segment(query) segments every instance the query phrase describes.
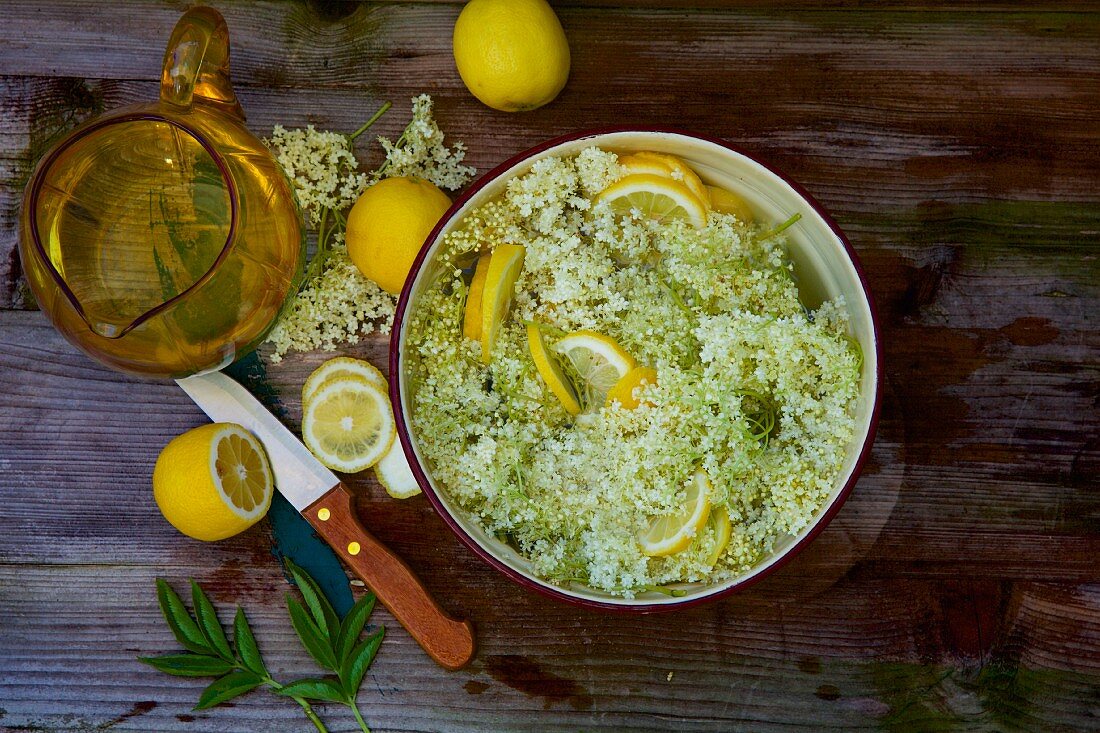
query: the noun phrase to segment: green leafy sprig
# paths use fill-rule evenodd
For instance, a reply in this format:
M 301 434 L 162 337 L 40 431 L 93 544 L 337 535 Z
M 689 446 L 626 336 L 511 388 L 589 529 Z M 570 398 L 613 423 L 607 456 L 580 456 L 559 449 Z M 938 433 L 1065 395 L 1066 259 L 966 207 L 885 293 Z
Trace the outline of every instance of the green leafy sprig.
M 365 638 L 360 639 L 375 605 L 375 597 L 371 592 L 362 597 L 341 621 L 314 579 L 288 559 L 285 566 L 301 592 L 304 604 L 288 593 L 286 599 L 292 625 L 304 647 L 320 666 L 333 674 L 328 676 L 304 678 L 283 684 L 273 679 L 267 669 L 243 610 L 238 606 L 233 624 L 233 640 L 231 644 L 207 595 L 195 581 L 191 581 L 193 617 L 177 593 L 162 579 L 156 580 L 159 605 L 169 628 L 186 651 L 153 657 L 139 657 L 140 661 L 168 674 L 186 677 L 217 677 L 201 694 L 195 710 L 204 710 L 226 702 L 262 686 L 268 687 L 274 694 L 294 699 L 319 732 L 327 733 L 327 729 L 312 707 L 311 702 L 337 702 L 350 707 L 362 731 L 370 731 L 356 704 L 358 691 L 383 639 L 384 628 L 380 627 Z

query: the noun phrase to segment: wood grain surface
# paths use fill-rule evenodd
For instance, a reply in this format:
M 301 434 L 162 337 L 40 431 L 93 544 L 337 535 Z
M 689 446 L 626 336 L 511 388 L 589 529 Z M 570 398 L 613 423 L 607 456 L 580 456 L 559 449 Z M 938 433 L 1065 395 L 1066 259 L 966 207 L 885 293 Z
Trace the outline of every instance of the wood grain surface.
M 376 131 L 394 137 L 407 121 L 407 98 L 431 92 L 443 130 L 468 144 L 470 162 L 483 170 L 544 139 L 580 128 L 634 123 L 675 125 L 726 138 L 791 174 L 832 212 L 860 254 L 879 308 L 885 354 L 883 420 L 870 464 L 838 518 L 793 564 L 743 594 L 684 612 L 635 619 L 588 612 L 529 594 L 479 561 L 452 536 L 424 499 L 389 500 L 369 473 L 348 478 L 364 525 L 403 558 L 447 609 L 479 627 L 479 656 L 462 672 L 441 671 L 383 609 L 374 615 L 388 633 L 359 700 L 374 731 L 761 731 L 822 730 L 1078 732 L 1100 729 L 1100 259 L 1100 7 L 1093 3 L 808 2 L 773 9 L 758 1 L 556 2 L 573 54 L 572 76 L 561 96 L 544 110 L 511 116 L 484 108 L 466 92 L 452 65 L 449 36 L 460 3 L 217 2 L 231 29 L 233 80 L 253 131 L 266 135 L 274 123 L 352 131 L 386 99 L 396 103 Z M 93 5 L 76 0 L 0 1 L 0 686 L 0 727 L 12 730 L 295 731 L 307 729 L 298 707 L 258 692 L 201 714 L 191 710 L 204 681 L 166 677 L 135 660 L 177 648 L 157 612 L 153 578 L 202 581 L 228 622 L 234 604 L 245 606 L 272 670 L 285 678 L 315 670 L 292 636 L 282 599 L 286 589 L 265 523 L 224 543 L 204 544 L 182 537 L 160 518 L 149 491 L 153 461 L 167 440 L 206 419 L 176 386 L 121 376 L 91 363 L 54 332 L 24 290 L 15 253 L 20 197 L 32 165 L 57 134 L 103 110 L 156 97 L 163 43 L 185 3 L 148 0 Z M 296 428 L 299 385 L 326 354 L 294 355 L 267 371 Z M 345 350 L 385 368 L 386 340 L 375 336 Z M 357 729 L 343 709 L 321 707 L 334 732 Z M 362 141 L 362 158 L 377 161 L 377 149 Z

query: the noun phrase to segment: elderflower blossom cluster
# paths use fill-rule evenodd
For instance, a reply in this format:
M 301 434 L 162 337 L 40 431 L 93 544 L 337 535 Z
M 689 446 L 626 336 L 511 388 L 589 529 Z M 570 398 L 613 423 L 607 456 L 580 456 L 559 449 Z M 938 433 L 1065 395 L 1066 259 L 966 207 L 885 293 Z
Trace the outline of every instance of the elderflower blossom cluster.
M 413 99 L 413 118 L 396 144 L 379 137 L 387 156 L 386 162 L 374 173 L 360 173 L 347 135 L 317 130 L 312 127 L 289 130 L 277 125 L 267 142 L 292 183 L 300 205 L 309 222 L 318 225 L 323 210 L 341 211 L 353 205 L 365 188 L 382 177 L 416 175 L 453 190 L 466 185 L 477 170 L 461 164 L 466 152 L 461 142 L 447 148 L 444 144 L 444 136 L 432 116 L 432 99 L 426 94 Z M 317 350 L 334 351 L 340 344 L 353 343 L 372 332 L 389 333 L 397 299 L 363 276 L 348 256 L 342 233 L 336 232 L 322 268 L 289 303 L 265 341 L 273 345 L 270 361 L 278 363 L 287 352 Z
M 374 331 L 389 334 L 396 303 L 395 298 L 363 276 L 348 256 L 342 234 L 335 234 L 336 241 L 319 274 L 303 287 L 296 297 L 288 303 L 284 312 L 267 337 L 274 349 L 269 359 L 277 364 L 287 352 L 316 350 L 333 351 L 341 344 L 357 343 L 361 336 Z
M 315 227 L 320 221 L 323 209 L 341 210 L 352 205 L 371 182 L 371 175 L 357 172 L 358 162 L 353 153 L 348 136 L 334 132 L 316 130 L 312 124 L 303 129 L 286 129 L 280 125 L 275 125 L 270 138 L 265 141 L 294 187 L 303 214 Z
M 413 109 L 413 118 L 396 143 L 379 136 L 378 141 L 385 152 L 386 160 L 380 170 L 386 177 L 413 176 L 425 179 L 444 189 L 457 190 L 469 182 L 476 170 L 470 166 L 462 165 L 466 152 L 464 144 L 456 141 L 450 148 L 444 143 L 445 137 L 432 116 L 433 101 L 429 95 L 423 94 L 412 99 Z
M 769 554 L 779 540 L 806 527 L 836 485 L 854 429 L 853 407 L 859 392 L 861 356 L 849 337 L 845 303 L 833 300 L 810 312 L 801 304 L 782 236 L 716 212 L 702 231 L 682 222 L 658 223 L 636 215 L 619 217 L 593 195 L 623 175 L 615 154 L 592 147 L 571 158 L 544 158 L 509 183 L 502 196 L 471 211 L 443 245 L 440 280 L 413 307 L 409 334 L 413 427 L 432 474 L 449 495 L 490 533 L 519 550 L 539 576 L 560 584 L 579 583 L 628 598 L 647 588 L 676 583 L 719 582 L 744 572 Z M 656 368 L 658 383 L 641 387 L 639 407 L 591 405 L 579 418 L 570 417 L 543 381 L 529 352 L 525 323 L 534 321 L 549 335 L 589 329 L 614 338 L 640 364 Z M 473 261 L 502 243 L 522 244 L 527 251 L 511 314 L 504 323 L 489 366 L 481 362 L 479 344 L 461 336 L 464 308 Z M 712 519 L 726 511 L 733 527 L 723 548 L 718 521 L 707 521 L 684 551 L 663 557 L 647 557 L 638 539 L 655 517 L 678 511 L 694 474 L 701 469 L 709 476 Z

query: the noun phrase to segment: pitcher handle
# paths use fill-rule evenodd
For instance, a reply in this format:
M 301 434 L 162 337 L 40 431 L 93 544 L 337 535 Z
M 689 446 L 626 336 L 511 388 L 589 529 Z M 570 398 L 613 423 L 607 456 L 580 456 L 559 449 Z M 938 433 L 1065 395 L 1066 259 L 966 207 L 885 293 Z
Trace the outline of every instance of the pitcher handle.
M 160 97 L 162 102 L 187 109 L 195 102 L 211 104 L 243 120 L 244 114 L 230 83 L 229 64 L 230 51 L 228 29 L 222 15 L 212 8 L 199 6 L 186 11 L 173 30 L 164 56 Z

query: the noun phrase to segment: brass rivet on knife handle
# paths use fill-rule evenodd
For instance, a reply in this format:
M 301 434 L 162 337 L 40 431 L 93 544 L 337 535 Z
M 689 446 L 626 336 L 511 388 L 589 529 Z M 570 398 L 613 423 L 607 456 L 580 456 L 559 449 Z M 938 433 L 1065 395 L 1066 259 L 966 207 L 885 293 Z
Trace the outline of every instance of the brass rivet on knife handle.
M 375 594 L 381 602 L 430 656 L 444 668 L 454 670 L 463 667 L 473 658 L 475 647 L 473 628 L 470 622 L 456 620 L 446 613 L 429 595 L 420 581 L 406 564 L 370 534 L 358 521 L 351 493 L 341 482 L 302 512 L 307 520 Z

